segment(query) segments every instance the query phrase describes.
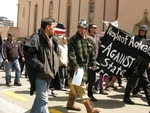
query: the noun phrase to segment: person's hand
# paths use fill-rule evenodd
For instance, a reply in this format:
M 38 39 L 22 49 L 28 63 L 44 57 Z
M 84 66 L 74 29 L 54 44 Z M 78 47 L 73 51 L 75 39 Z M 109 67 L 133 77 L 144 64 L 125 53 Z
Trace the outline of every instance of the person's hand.
M 5 59 L 4 62 L 7 63 L 8 63 L 8 59 Z
M 89 69 L 93 71 L 97 69 L 94 67 L 89 67 Z
M 89 68 L 94 71 L 96 68 L 94 67 Z
M 147 68 L 150 69 L 150 62 Z
M 78 72 L 78 68 L 76 68 L 75 67 L 74 72 Z
M 62 66 L 67 66 L 67 64 L 65 63 L 63 63 Z
M 23 58 L 22 56 L 22 62 L 26 61 L 25 60 L 24 56 Z

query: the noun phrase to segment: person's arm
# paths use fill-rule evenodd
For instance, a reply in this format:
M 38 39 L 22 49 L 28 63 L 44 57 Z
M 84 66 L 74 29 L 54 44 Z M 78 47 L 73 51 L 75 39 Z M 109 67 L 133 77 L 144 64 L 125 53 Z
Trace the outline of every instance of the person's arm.
M 94 45 L 91 39 L 89 39 L 89 43 L 91 44 L 90 50 L 88 47 L 89 51 L 89 56 L 90 54 L 89 59 L 89 65 L 93 71 L 94 69 L 95 71 L 96 65 L 96 56 L 95 52 L 94 48 L 95 50 Z
M 5 63 L 8 63 L 7 50 L 7 46 L 6 42 L 4 42 L 2 48 L 2 56 L 4 60 Z
M 37 45 L 34 45 L 38 43 L 37 40 L 31 39 L 33 40 L 28 41 L 25 45 L 26 59 L 26 64 L 32 68 L 36 69 L 37 70 L 43 71 L 43 64 L 38 58 L 38 51 L 39 51 L 37 47 Z M 37 38 L 39 37 L 34 37 Z
M 75 50 L 75 41 L 74 43 L 72 39 L 71 39 L 68 44 L 68 55 L 69 65 L 70 63 L 72 67 L 73 65 L 74 70 L 75 69 L 79 68 L 79 65 L 77 64 Z
M 25 61 L 25 60 L 22 48 L 21 49 L 21 44 L 18 44 L 18 48 L 19 58 L 20 56 L 23 62 Z

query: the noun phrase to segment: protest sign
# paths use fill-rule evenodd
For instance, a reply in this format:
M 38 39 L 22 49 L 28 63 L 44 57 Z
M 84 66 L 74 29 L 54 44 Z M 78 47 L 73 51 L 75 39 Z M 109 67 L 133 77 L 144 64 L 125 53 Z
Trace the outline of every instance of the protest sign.
M 142 74 L 148 64 L 150 60 L 150 41 L 146 39 L 141 39 L 140 37 L 136 37 L 120 29 L 113 26 L 110 26 L 107 30 L 103 38 L 101 38 L 101 46 L 99 50 L 98 58 L 97 60 L 100 65 L 100 69 L 99 73 L 102 73 L 103 75 L 112 76 L 116 76 L 120 75 L 123 76 L 126 71 L 133 69 L 131 70 L 135 72 L 133 73 L 139 73 L 139 69 L 142 66 L 141 72 Z

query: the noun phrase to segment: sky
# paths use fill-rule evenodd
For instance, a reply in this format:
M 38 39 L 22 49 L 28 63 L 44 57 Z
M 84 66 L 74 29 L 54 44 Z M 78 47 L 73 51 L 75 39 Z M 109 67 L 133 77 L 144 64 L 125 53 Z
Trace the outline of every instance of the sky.
M 17 3 L 18 5 L 18 0 L 0 0 L 0 16 L 4 16 L 8 18 L 10 20 L 14 21 L 14 26 L 18 25 L 17 24 L 17 14 L 18 8 Z

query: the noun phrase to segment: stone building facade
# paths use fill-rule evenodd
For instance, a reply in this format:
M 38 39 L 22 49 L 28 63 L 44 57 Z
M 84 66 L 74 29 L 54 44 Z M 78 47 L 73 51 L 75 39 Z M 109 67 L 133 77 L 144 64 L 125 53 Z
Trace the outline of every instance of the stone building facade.
M 34 33 L 39 29 L 41 21 L 42 18 L 51 17 L 52 17 L 57 21 L 63 23 L 66 28 L 67 32 L 66 35 L 69 37 L 76 33 L 78 21 L 81 19 L 87 20 L 89 23 L 92 22 L 96 23 L 98 25 L 98 29 L 99 33 L 106 30 L 106 28 L 102 22 L 102 20 L 110 21 L 111 22 L 117 20 L 118 20 L 119 24 L 119 28 L 120 28 L 128 32 L 135 34 L 137 34 L 139 26 L 142 24 L 146 24 L 150 29 L 150 23 L 149 14 L 150 10 L 149 3 L 150 5 L 150 0 L 97 0 L 18 0 L 18 23 L 17 21 L 18 34 L 15 35 L 19 37 L 24 37 L 29 36 Z M 148 31 L 148 36 L 150 36 L 150 34 Z

